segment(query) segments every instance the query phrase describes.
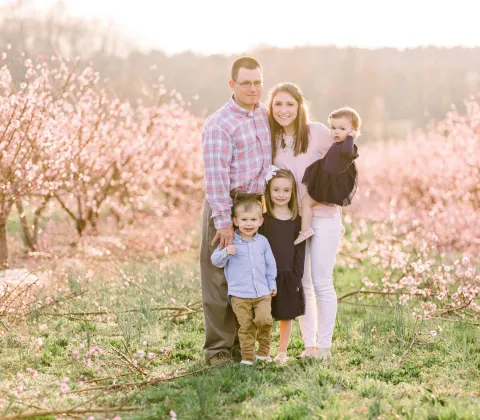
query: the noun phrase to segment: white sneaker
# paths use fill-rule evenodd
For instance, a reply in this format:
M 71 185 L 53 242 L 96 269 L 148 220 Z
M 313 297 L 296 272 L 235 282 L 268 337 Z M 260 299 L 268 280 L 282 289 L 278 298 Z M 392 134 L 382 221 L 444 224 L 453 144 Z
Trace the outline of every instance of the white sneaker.
M 243 360 L 239 363 L 242 364 L 251 366 L 253 365 L 253 361 L 245 360 Z
M 280 363 L 284 363 L 288 361 L 287 356 L 285 352 L 281 352 L 277 354 L 277 355 L 274 359 L 274 361 Z
M 256 359 L 262 361 L 271 362 L 272 360 L 270 356 L 258 356 L 257 354 Z

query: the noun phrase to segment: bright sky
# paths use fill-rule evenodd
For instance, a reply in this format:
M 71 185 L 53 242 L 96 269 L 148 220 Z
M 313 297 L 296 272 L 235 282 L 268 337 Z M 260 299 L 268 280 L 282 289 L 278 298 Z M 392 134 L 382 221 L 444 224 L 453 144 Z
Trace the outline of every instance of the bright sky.
M 64 0 L 68 11 L 74 15 L 114 22 L 123 34 L 144 50 L 156 48 L 169 54 L 189 50 L 205 54 L 246 52 L 260 45 L 287 47 L 310 45 L 320 45 L 355 46 L 373 48 L 385 46 L 404 48 L 422 45 L 455 46 L 480 46 L 479 14 L 480 10 L 480 0 L 439 1 L 435 0 L 404 0 L 400 1 L 374 0 L 172 0 Z M 47 10 L 57 0 L 31 0 L 43 10 Z M 0 0 L 0 4 L 11 3 L 13 0 Z

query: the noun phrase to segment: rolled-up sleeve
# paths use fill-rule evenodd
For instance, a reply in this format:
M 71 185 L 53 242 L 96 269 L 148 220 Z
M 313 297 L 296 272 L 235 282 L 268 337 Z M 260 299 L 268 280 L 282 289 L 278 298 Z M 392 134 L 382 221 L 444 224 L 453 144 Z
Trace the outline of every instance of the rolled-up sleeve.
M 205 173 L 205 178 L 206 198 L 212 209 L 212 217 L 214 220 L 214 225 L 216 229 L 223 229 L 232 226 L 231 211 L 232 201 L 230 195 L 230 169 L 233 153 L 233 149 L 232 140 L 226 131 L 217 125 L 206 126 L 202 134 L 202 142 Z

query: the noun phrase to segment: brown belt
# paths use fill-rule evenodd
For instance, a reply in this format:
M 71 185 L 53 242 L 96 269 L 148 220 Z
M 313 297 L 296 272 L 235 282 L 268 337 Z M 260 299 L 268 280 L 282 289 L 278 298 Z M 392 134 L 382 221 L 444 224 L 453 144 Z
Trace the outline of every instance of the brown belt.
M 236 190 L 231 190 L 230 193 L 231 198 L 236 199 L 240 199 L 253 198 L 261 201 L 262 197 L 262 195 L 252 193 L 248 193 Z

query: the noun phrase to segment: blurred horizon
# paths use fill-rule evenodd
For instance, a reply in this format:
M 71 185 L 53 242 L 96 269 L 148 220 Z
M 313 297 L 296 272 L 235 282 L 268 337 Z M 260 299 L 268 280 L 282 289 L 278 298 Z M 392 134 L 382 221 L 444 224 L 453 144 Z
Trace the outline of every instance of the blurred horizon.
M 352 47 L 372 49 L 391 48 L 402 50 L 419 47 L 473 47 L 480 46 L 480 31 L 476 31 L 476 13 L 465 13 L 473 6 L 469 0 L 457 0 L 453 9 L 449 3 L 442 4 L 426 1 L 405 0 L 400 7 L 383 1 L 369 0 L 362 2 L 344 0 L 341 5 L 330 3 L 315 4 L 309 0 L 279 1 L 269 0 L 261 2 L 248 0 L 233 4 L 218 0 L 205 0 L 201 2 L 178 0 L 174 2 L 139 0 L 132 2 L 117 2 L 113 0 L 0 0 L 0 8 L 9 10 L 13 4 L 18 11 L 36 16 L 47 16 L 54 8 L 56 14 L 69 18 L 79 18 L 95 22 L 107 28 L 112 28 L 128 43 L 143 52 L 158 50 L 170 56 L 189 51 L 202 55 L 219 55 L 245 54 L 261 47 L 287 48 L 321 46 Z
M 217 15 L 208 13 L 208 5 L 222 5 L 216 0 L 186 8 L 187 1 L 180 0 L 174 4 L 160 4 L 164 15 L 159 16 L 154 8 L 141 7 L 145 0 L 137 0 L 137 9 L 131 9 L 131 3 L 110 7 L 110 0 L 95 3 L 91 0 L 76 3 L 71 0 L 0 0 L 0 38 L 3 44 L 3 52 L 11 45 L 5 60 L 14 81 L 22 80 L 25 70 L 22 57 L 43 60 L 47 57 L 60 56 L 67 58 L 79 57 L 83 66 L 90 62 L 115 96 L 133 103 L 146 98 L 160 78 L 166 90 L 182 96 L 185 105 L 196 116 L 206 116 L 224 104 L 232 94 L 228 84 L 232 61 L 242 53 L 233 51 L 232 29 L 221 31 L 225 24 L 238 23 L 234 33 L 238 34 L 237 41 L 248 42 L 253 33 L 261 41 L 261 32 L 246 31 L 252 26 L 252 16 L 256 19 L 254 27 L 262 27 L 257 18 L 262 10 L 250 7 L 253 3 L 248 0 L 233 8 L 235 15 L 227 13 L 225 8 L 221 25 L 208 25 L 219 20 Z M 291 48 L 279 45 L 267 46 L 267 41 L 246 52 L 259 60 L 265 72 L 265 87 L 262 101 L 266 100 L 268 92 L 275 84 L 286 81 L 294 82 L 300 87 L 310 105 L 313 120 L 324 122 L 332 109 L 345 105 L 355 107 L 364 119 L 363 139 L 379 140 L 393 138 L 404 138 L 418 128 L 425 128 L 431 120 L 444 119 L 452 104 L 464 110 L 464 100 L 480 91 L 480 31 L 472 32 L 471 14 L 461 21 L 455 20 L 456 8 L 452 13 L 450 29 L 462 22 L 461 31 L 444 30 L 436 45 L 448 39 L 452 45 L 463 36 L 465 44 L 461 47 L 435 46 L 400 49 L 379 46 L 388 40 L 379 30 L 389 22 L 380 22 L 370 34 L 372 40 L 377 40 L 377 48 L 314 45 Z M 170 55 L 160 47 L 146 51 L 138 47 L 140 39 L 127 35 L 119 17 L 129 12 L 131 22 L 142 20 L 145 13 L 150 12 L 151 17 L 143 22 L 146 30 L 164 37 L 164 41 L 175 53 Z M 407 41 L 415 38 L 413 28 L 423 20 L 422 13 L 428 13 L 428 0 L 415 10 L 401 9 L 411 17 L 407 29 L 400 13 L 387 32 Z M 271 35 L 281 40 L 294 42 L 299 32 L 298 7 L 285 19 L 270 19 L 275 29 Z M 336 18 L 344 25 L 353 19 L 360 26 L 369 26 L 354 13 L 371 9 L 377 2 L 364 2 L 369 7 L 352 4 L 353 9 L 324 6 L 333 13 L 323 23 L 337 24 Z M 193 50 L 203 40 L 205 47 L 220 48 L 219 42 L 232 42 L 230 53 L 209 55 Z M 445 8 L 438 7 L 435 19 L 426 20 L 432 29 L 430 36 L 433 41 L 437 35 L 433 29 L 446 27 Z M 211 33 L 185 29 L 189 23 L 210 28 Z M 322 32 L 312 23 L 302 36 Z M 193 42 L 188 52 L 181 49 L 183 37 Z M 305 24 L 316 20 L 316 14 L 301 15 Z M 175 13 L 183 5 L 188 14 Z M 211 42 L 202 37 L 217 34 Z M 273 12 L 277 12 L 283 3 L 279 2 Z M 381 13 L 386 9 L 383 5 L 376 12 Z M 395 30 L 401 22 L 403 31 Z M 359 44 L 362 28 L 358 28 Z

